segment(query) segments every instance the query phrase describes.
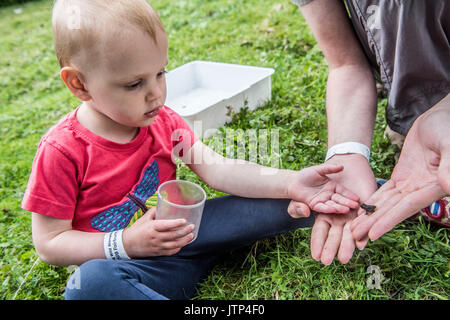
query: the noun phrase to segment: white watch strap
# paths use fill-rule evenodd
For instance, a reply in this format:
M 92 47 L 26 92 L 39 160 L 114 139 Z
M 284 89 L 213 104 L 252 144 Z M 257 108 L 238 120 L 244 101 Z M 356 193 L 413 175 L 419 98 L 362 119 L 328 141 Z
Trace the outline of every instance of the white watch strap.
M 356 142 L 344 142 L 346 143 L 341 143 L 333 146 L 329 149 L 326 156 L 325 161 L 329 160 L 331 157 L 337 154 L 353 154 L 355 153 L 360 154 L 367 158 L 368 162 L 370 159 L 370 148 L 363 144 Z

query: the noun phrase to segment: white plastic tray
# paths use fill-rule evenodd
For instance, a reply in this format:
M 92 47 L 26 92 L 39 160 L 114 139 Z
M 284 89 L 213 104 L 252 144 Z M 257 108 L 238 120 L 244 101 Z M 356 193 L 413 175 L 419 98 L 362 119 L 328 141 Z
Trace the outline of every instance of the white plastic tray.
M 204 61 L 192 61 L 167 73 L 167 94 L 166 105 L 171 108 L 183 117 L 199 137 L 207 139 L 217 129 L 222 126 L 231 119 L 229 112 L 229 106 L 236 112 L 246 105 L 251 110 L 271 99 L 271 76 L 275 69 Z

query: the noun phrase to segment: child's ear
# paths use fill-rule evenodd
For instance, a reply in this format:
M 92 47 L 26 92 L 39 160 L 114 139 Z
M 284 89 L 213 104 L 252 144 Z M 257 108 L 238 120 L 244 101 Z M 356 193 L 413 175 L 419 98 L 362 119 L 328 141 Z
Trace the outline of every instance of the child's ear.
M 85 86 L 82 74 L 76 69 L 72 67 L 63 67 L 60 71 L 61 78 L 64 82 L 69 90 L 77 97 L 82 101 L 86 101 L 91 100 L 91 96 Z

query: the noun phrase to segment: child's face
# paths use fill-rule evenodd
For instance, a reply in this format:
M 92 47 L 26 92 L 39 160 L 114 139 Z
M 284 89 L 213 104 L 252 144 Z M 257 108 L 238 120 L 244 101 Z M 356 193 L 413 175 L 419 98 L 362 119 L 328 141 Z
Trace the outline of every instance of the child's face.
M 160 108 L 164 105 L 166 97 L 166 91 L 165 68 L 168 63 L 168 42 L 167 37 L 161 30 L 157 30 L 155 43 L 151 37 L 139 30 L 135 29 L 126 36 L 119 37 L 106 44 L 107 49 L 105 61 L 86 76 L 85 84 L 92 99 L 88 103 L 91 108 L 107 117 L 101 117 L 106 121 L 113 121 L 118 124 L 129 127 L 142 127 L 150 125 L 156 117 Z

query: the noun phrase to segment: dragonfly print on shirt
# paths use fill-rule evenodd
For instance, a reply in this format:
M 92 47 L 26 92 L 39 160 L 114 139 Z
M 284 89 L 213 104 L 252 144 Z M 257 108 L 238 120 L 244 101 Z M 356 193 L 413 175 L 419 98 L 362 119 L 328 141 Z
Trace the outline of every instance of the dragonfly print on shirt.
M 132 197 L 126 196 L 128 200 L 120 204 L 107 209 L 94 216 L 91 220 L 91 226 L 96 229 L 102 232 L 109 232 L 122 229 L 126 227 L 136 212 L 140 209 L 139 202 L 145 203 L 149 197 L 153 195 L 157 189 L 159 183 L 158 172 L 158 164 L 155 159 L 145 170 L 138 184 L 131 193 Z

